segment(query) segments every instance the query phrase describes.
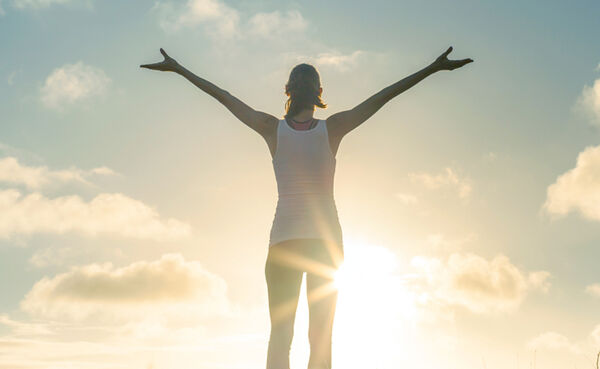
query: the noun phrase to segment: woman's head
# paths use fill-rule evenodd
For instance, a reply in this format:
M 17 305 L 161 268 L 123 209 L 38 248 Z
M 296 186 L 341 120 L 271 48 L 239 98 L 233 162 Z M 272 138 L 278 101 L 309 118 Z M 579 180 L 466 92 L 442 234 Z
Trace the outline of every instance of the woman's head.
M 321 99 L 322 89 L 320 83 L 320 77 L 314 66 L 303 63 L 294 67 L 291 72 L 287 83 L 285 87 L 285 93 L 289 97 L 286 103 L 286 118 L 290 118 L 296 115 L 304 109 L 314 109 L 314 105 L 321 108 L 325 108 L 328 106 Z

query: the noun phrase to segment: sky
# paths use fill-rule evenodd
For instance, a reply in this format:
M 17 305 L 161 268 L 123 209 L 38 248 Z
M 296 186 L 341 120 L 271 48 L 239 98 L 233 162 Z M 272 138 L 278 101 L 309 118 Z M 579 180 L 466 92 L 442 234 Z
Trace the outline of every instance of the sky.
M 160 47 L 193 72 L 223 88 L 256 109 L 282 118 L 285 104 L 284 86 L 292 66 L 305 61 L 319 69 L 326 108 L 314 112 L 319 120 L 352 107 L 391 84 L 423 68 L 452 45 L 451 59 L 471 58 L 475 61 L 458 70 L 437 72 L 389 102 L 370 119 L 344 137 L 337 154 L 335 197 L 344 239 L 346 260 L 337 282 L 340 294 L 334 330 L 333 368 L 430 368 L 535 369 L 594 368 L 600 345 L 600 127 L 600 4 L 596 1 L 338 1 L 318 2 L 199 0 L 170 1 L 0 0 L 0 368 L 241 368 L 264 368 L 269 326 L 264 266 L 277 198 L 275 178 L 266 142 L 216 101 L 176 74 L 139 69 L 140 64 L 161 61 Z M 301 295 L 291 356 L 293 369 L 307 367 L 307 300 Z

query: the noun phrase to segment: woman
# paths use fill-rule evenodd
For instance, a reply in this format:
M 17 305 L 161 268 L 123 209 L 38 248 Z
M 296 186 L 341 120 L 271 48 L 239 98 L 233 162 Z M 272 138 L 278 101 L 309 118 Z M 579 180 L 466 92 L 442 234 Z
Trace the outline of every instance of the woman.
M 323 120 L 313 118 L 315 107 L 327 108 L 321 97 L 322 89 L 318 72 L 310 64 L 300 64 L 292 69 L 285 90 L 287 96 L 286 113 L 283 119 L 253 109 L 227 91 L 194 74 L 179 64 L 161 48 L 164 58 L 162 62 L 140 66 L 147 69 L 176 72 L 223 104 L 240 120 L 264 138 L 270 150 L 278 189 L 278 200 L 270 235 L 268 254 L 265 267 L 271 327 L 267 358 L 267 369 L 289 369 L 289 353 L 292 340 L 295 315 L 303 273 L 306 272 L 307 294 L 309 305 L 309 336 L 310 348 L 309 369 L 331 369 L 331 340 L 337 293 L 333 285 L 333 276 L 343 259 L 342 233 L 333 196 L 333 182 L 336 160 L 335 156 L 342 138 L 369 118 L 387 102 L 431 74 L 443 70 L 453 70 L 473 61 L 472 59 L 448 60 L 447 56 L 452 51 L 451 46 L 427 67 L 385 88 L 352 109 L 334 114 Z

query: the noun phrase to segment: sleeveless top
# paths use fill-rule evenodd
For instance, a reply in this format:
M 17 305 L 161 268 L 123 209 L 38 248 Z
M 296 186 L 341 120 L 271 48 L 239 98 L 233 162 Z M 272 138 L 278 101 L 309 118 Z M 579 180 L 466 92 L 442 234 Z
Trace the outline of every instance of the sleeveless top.
M 284 240 L 300 238 L 317 238 L 335 242 L 342 246 L 342 232 L 333 195 L 334 179 L 336 160 L 330 148 L 326 120 L 319 120 L 315 127 L 307 130 L 296 130 L 289 126 L 285 118 L 278 121 L 276 151 L 273 157 L 272 162 L 277 183 L 278 199 L 270 234 L 269 247 Z

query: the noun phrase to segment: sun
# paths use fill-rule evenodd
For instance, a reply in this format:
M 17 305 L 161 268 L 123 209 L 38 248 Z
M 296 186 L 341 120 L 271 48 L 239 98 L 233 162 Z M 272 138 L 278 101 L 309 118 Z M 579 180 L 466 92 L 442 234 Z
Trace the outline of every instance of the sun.
M 347 295 L 356 292 L 368 292 L 363 289 L 371 290 L 383 288 L 393 282 L 394 275 L 397 271 L 397 262 L 396 257 L 392 252 L 385 248 L 377 246 L 368 246 L 351 243 L 345 247 L 345 259 L 334 275 L 334 285 L 338 290 Z
M 397 344 L 403 339 L 402 332 L 404 322 L 409 321 L 415 312 L 414 298 L 404 286 L 398 267 L 398 258 L 392 251 L 383 247 L 358 243 L 345 243 L 345 260 L 334 274 L 334 286 L 338 292 L 338 301 L 334 327 L 334 351 L 340 353 L 335 360 L 340 367 L 354 368 L 377 367 L 373 359 L 384 360 L 387 353 L 397 351 Z

